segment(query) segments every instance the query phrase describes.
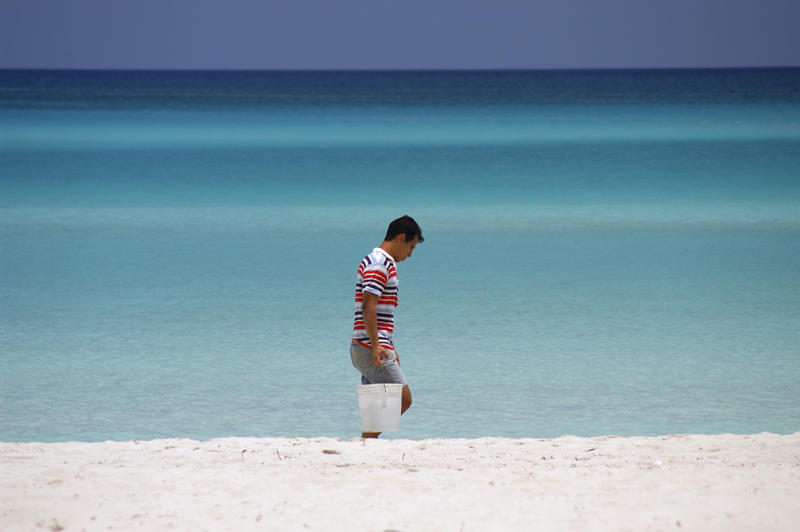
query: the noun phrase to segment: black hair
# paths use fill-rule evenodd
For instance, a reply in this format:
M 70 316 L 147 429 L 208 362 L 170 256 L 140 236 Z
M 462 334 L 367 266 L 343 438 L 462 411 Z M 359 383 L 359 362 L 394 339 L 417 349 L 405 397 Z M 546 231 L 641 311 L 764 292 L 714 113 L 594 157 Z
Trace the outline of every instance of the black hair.
M 410 241 L 419 236 L 419 243 L 424 241 L 422 234 L 421 228 L 413 218 L 407 215 L 401 217 L 394 220 L 389 224 L 386 235 L 384 240 L 387 241 L 393 240 L 397 235 L 404 234 L 406 241 Z

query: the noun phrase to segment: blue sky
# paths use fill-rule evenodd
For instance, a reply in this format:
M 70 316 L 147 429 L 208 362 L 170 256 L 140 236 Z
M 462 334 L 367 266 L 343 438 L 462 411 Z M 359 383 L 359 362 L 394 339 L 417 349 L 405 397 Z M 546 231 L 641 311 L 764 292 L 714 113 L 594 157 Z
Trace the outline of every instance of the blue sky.
M 269 69 L 392 69 L 726 67 L 747 66 L 800 66 L 800 0 L 285 0 L 1 0 L 0 5 L 0 68 Z

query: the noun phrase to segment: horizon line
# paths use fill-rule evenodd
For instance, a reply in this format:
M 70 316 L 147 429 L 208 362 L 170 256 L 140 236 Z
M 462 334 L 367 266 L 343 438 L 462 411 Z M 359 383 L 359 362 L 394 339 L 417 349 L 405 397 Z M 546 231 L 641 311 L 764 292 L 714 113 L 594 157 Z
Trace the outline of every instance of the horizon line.
M 779 65 L 765 66 L 693 66 L 653 67 L 556 67 L 534 68 L 230 68 L 160 67 L 150 68 L 128 67 L 6 67 L 0 66 L 0 71 L 60 71 L 83 72 L 244 72 L 297 73 L 458 73 L 481 72 L 605 72 L 628 71 L 707 71 L 760 70 L 787 70 L 800 69 L 800 65 Z

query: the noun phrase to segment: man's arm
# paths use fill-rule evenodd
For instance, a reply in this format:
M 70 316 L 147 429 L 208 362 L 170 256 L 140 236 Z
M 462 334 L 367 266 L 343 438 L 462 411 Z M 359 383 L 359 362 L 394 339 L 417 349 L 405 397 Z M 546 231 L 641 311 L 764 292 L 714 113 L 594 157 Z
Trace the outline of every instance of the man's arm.
M 388 360 L 389 356 L 384 347 L 380 345 L 378 336 L 377 321 L 377 312 L 376 308 L 379 296 L 365 290 L 362 294 L 363 298 L 362 303 L 362 309 L 365 328 L 370 340 L 370 344 L 372 347 L 372 356 L 373 362 L 376 366 L 380 366 L 383 360 Z

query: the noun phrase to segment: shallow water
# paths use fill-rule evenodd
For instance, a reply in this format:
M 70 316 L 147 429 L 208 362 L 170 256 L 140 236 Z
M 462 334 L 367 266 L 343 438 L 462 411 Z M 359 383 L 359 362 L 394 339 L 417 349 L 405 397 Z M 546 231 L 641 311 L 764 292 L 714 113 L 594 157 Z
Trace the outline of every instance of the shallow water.
M 0 72 L 0 271 L 0 440 L 99 440 L 182 436 L 204 439 L 222 436 L 351 436 L 359 433 L 355 374 L 347 353 L 355 269 L 362 256 L 379 243 L 389 220 L 407 212 L 421 223 L 426 240 L 401 267 L 396 342 L 415 399 L 397 437 L 529 436 L 800 431 L 800 178 L 800 73 L 795 70 L 546 73 L 150 73 Z

